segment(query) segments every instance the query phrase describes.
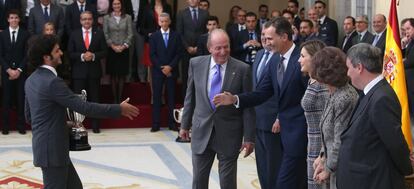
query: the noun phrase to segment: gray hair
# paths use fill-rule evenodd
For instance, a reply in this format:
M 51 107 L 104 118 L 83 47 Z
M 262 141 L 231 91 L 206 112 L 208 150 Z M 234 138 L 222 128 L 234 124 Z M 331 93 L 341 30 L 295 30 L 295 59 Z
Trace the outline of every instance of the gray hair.
M 171 20 L 170 15 L 168 13 L 164 12 L 160 14 L 159 17 L 165 17 L 169 19 L 170 20 Z
M 211 43 L 211 38 L 214 34 L 215 35 L 221 34 L 226 36 L 230 44 L 230 42 L 229 37 L 226 31 L 222 29 L 218 28 L 213 30 L 212 30 L 208 36 L 207 43 L 207 47 L 210 47 Z
M 380 49 L 376 47 L 366 43 L 362 43 L 355 45 L 348 50 L 347 57 L 350 61 L 353 66 L 354 67 L 355 67 L 359 64 L 363 65 L 365 69 L 366 69 L 371 73 L 382 73 L 383 67 L 383 59 L 382 54 Z
M 369 24 L 369 19 L 367 15 L 362 15 L 358 16 L 356 20 L 358 21 L 356 22 L 362 22 L 360 21 L 367 23 L 365 24 Z

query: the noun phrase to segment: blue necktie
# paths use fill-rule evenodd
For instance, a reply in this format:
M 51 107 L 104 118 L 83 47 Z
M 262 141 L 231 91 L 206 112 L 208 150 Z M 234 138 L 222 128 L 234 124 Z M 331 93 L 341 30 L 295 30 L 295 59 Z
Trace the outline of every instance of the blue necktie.
M 80 11 L 81 13 L 84 12 L 84 5 L 82 3 L 80 6 Z
M 263 71 L 266 66 L 266 64 L 269 54 L 270 54 L 269 51 L 266 51 L 265 54 L 262 59 L 259 65 L 258 70 L 256 76 L 257 81 L 261 79 Z
M 168 45 L 168 33 L 164 32 L 166 33 L 163 33 L 163 36 L 165 47 L 169 46 Z
M 193 22 L 196 26 L 197 22 L 197 12 L 195 8 L 193 8 L 192 11 L 192 16 Z
M 44 10 L 44 19 L 47 21 L 49 21 L 49 18 L 48 7 L 45 7 Z
M 215 65 L 216 69 L 216 70 L 211 80 L 211 86 L 209 95 L 210 99 L 210 103 L 213 110 L 215 110 L 215 106 L 213 102 L 214 97 L 215 95 L 220 93 L 221 91 L 221 85 L 222 81 L 220 69 L 220 65 L 218 64 Z
M 250 32 L 249 33 L 249 40 L 253 40 L 254 38 L 254 33 Z

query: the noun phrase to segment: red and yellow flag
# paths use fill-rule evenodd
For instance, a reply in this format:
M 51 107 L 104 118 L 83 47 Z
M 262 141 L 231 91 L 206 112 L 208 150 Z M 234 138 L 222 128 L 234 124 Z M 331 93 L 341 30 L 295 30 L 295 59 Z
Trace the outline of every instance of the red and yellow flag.
M 398 17 L 397 15 L 396 0 L 391 0 L 391 3 L 389 17 L 389 21 L 387 25 L 386 42 L 385 52 L 384 59 L 384 67 L 383 74 L 394 90 L 397 95 L 401 105 L 402 111 L 402 126 L 401 128 L 405 138 L 411 152 L 412 146 L 412 139 L 410 127 L 410 121 L 407 92 L 405 74 L 403 61 L 401 47 L 401 42 L 400 38 Z

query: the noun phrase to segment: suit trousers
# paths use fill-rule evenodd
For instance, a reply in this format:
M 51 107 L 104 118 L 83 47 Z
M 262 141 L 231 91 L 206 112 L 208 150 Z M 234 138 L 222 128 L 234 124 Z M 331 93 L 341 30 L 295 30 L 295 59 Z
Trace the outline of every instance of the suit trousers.
M 100 93 L 100 78 L 93 78 L 89 79 L 74 79 L 72 80 L 73 84 L 72 85 L 74 94 L 75 93 L 80 94 L 83 89 L 85 89 L 87 93 L 87 97 L 88 101 L 92 102 L 96 102 L 99 103 Z M 92 127 L 92 128 L 97 129 L 99 128 L 99 119 L 91 118 L 90 119 Z
M 43 175 L 44 189 L 83 189 L 83 186 L 81 181 L 71 161 L 69 159 L 69 163 L 67 166 L 59 167 L 41 167 Z
M 277 189 L 277 178 L 279 173 L 280 165 L 281 167 L 282 155 L 280 134 L 276 134 L 269 131 L 264 130 L 260 129 L 256 129 L 256 139 L 255 150 L 257 170 L 258 175 L 260 183 L 262 189 Z
M 2 90 L 3 97 L 2 95 L 3 112 L 2 117 L 3 115 L 3 130 L 8 131 L 10 126 L 10 112 L 12 108 L 13 102 L 12 104 L 13 101 L 17 102 L 16 105 L 18 118 L 17 125 L 17 129 L 20 130 L 25 130 L 24 106 L 24 87 L 25 77 L 23 73 L 22 73 L 18 79 L 14 80 L 9 80 L 9 76 L 6 72 L 2 72 L 2 84 L 3 92 Z
M 161 117 L 162 95 L 163 86 L 165 82 L 165 84 L 167 91 L 168 113 L 168 125 L 171 129 L 175 127 L 174 117 L 173 113 L 175 105 L 175 90 L 176 78 L 174 77 L 164 77 L 166 76 L 158 77 L 154 77 L 154 74 L 152 78 L 153 94 L 153 128 L 159 128 L 160 126 Z
M 306 189 L 307 187 L 307 170 L 306 157 L 297 157 L 291 156 L 285 153 L 284 153 L 282 158 L 282 162 L 278 177 L 278 188 L 283 189 Z
M 205 151 L 201 154 L 192 154 L 193 174 L 193 178 L 192 189 L 208 189 L 209 179 L 210 172 L 216 155 L 217 153 L 218 165 L 219 169 L 220 189 L 237 189 L 237 165 L 238 153 L 230 156 L 225 155 L 216 151 L 214 147 L 216 145 L 224 145 L 222 144 L 214 144 L 214 130 Z

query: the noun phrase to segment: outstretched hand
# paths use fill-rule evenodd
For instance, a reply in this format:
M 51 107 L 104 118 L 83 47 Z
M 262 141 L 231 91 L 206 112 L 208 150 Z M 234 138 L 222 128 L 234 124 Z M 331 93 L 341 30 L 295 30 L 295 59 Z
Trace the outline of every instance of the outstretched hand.
M 136 107 L 130 104 L 129 103 L 130 98 L 128 98 L 121 103 L 120 102 L 121 111 L 121 115 L 127 117 L 131 120 L 135 117 L 139 115 L 139 109 Z
M 213 102 L 216 106 L 217 107 L 223 105 L 230 105 L 235 103 L 237 99 L 236 98 L 236 97 L 229 92 L 223 92 L 225 93 L 221 93 L 214 96 Z

